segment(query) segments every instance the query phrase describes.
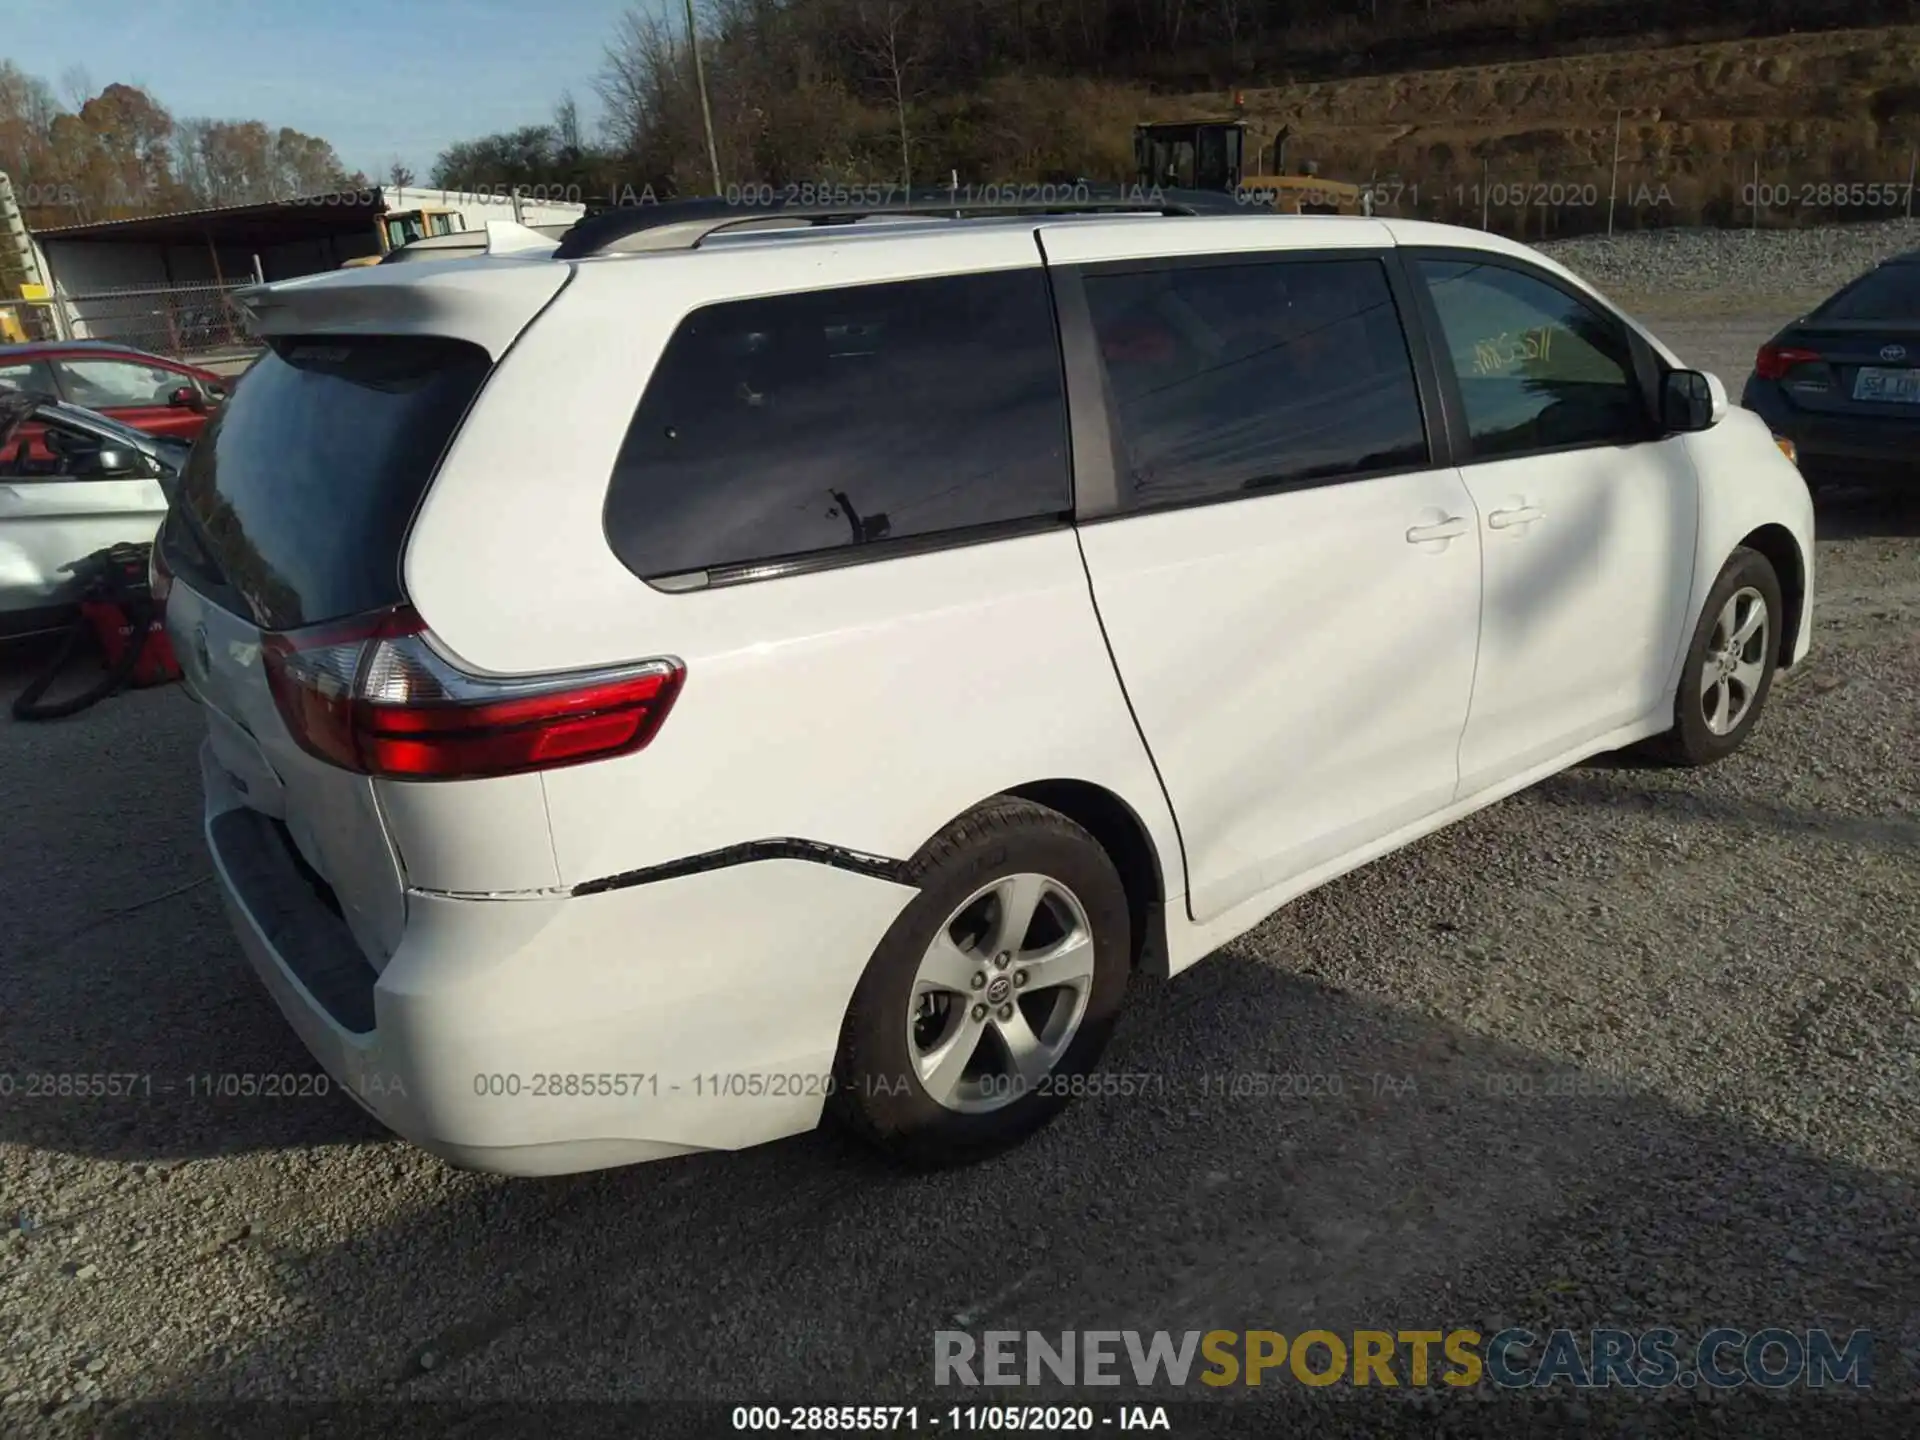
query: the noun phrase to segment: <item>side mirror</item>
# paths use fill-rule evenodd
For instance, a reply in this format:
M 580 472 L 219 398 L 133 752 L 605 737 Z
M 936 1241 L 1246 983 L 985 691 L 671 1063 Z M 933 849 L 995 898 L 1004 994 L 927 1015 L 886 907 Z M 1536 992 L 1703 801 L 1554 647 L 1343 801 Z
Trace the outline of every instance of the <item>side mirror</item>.
M 152 472 L 147 457 L 140 451 L 129 446 L 107 444 L 86 452 L 74 461 L 75 475 L 86 478 L 147 478 Z
M 197 411 L 206 409 L 204 399 L 195 387 L 183 385 L 172 391 L 167 402 L 171 407 L 192 409 Z
M 1674 370 L 1664 374 L 1661 392 L 1661 428 L 1669 434 L 1699 432 L 1710 428 L 1724 418 L 1727 408 L 1727 398 L 1723 387 L 1713 375 L 1691 370 Z

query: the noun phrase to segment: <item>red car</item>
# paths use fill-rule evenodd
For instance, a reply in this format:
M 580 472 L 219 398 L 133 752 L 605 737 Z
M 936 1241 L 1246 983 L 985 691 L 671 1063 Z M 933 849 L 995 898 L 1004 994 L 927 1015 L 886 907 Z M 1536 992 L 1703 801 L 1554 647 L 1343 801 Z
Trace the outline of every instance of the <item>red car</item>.
M 102 341 L 50 341 L 0 346 L 0 388 L 39 393 L 105 415 L 141 431 L 192 441 L 232 388 L 232 379 L 123 345 Z M 19 438 L 37 450 L 37 438 L 22 430 Z

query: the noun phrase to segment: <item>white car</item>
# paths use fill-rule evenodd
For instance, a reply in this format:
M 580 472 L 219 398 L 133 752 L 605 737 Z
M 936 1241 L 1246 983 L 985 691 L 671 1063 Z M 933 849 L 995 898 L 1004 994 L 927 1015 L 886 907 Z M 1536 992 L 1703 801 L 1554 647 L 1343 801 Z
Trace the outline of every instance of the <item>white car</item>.
M 0 389 L 0 642 L 70 627 L 86 586 L 75 566 L 93 553 L 117 544 L 151 545 L 167 509 L 166 485 L 179 473 L 189 446 L 176 438 L 139 432 L 105 415 L 57 401 L 49 395 Z
M 173 642 L 206 713 L 205 826 L 215 868 L 251 965 L 332 1079 L 399 1134 L 463 1166 L 538 1175 L 760 1143 L 839 1117 L 912 1163 L 962 1161 L 1019 1140 L 1091 1088 L 1135 966 L 1178 973 L 1304 892 L 1596 753 L 1650 740 L 1682 764 L 1719 760 L 1751 734 L 1775 673 L 1808 650 L 1814 526 L 1807 487 L 1762 423 L 1558 265 L 1484 232 L 1369 218 L 1148 213 L 779 216 L 706 204 L 652 206 L 582 222 L 557 249 L 339 272 L 265 287 L 250 302 L 271 346 L 192 454 L 158 552 Z

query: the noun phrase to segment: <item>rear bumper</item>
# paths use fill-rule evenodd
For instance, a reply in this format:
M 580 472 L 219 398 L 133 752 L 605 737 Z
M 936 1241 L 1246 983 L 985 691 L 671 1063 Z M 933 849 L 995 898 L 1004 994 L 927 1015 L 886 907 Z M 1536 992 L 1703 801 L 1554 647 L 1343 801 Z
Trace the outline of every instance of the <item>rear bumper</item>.
M 1774 433 L 1794 440 L 1801 470 L 1814 478 L 1858 478 L 1864 480 L 1903 480 L 1920 483 L 1920 412 L 1911 419 L 1826 415 L 1799 409 L 1786 400 L 1776 385 L 1751 378 L 1742 397 L 1742 405 L 1760 415 Z
M 913 891 L 884 880 L 788 859 L 753 863 L 582 897 L 554 893 L 483 899 L 410 891 L 405 935 L 386 967 L 376 974 L 272 820 L 248 811 L 207 747 L 202 749 L 207 838 L 218 880 L 243 951 L 288 1021 L 333 1081 L 392 1131 L 460 1166 L 514 1176 L 568 1173 L 707 1149 L 736 1149 L 812 1128 L 819 1120 L 845 1009 L 868 958 Z

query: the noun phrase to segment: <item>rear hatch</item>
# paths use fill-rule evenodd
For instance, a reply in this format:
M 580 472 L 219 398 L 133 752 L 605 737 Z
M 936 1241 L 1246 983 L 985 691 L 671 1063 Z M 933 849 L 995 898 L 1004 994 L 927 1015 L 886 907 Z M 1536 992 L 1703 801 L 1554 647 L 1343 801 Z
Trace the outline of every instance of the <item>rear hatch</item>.
M 283 634 L 367 614 L 402 602 L 401 563 L 407 532 L 446 447 L 494 364 L 487 348 L 467 340 L 431 335 L 311 334 L 275 337 L 191 452 L 161 538 L 161 559 L 175 579 L 166 603 L 168 628 L 192 688 L 206 706 L 212 755 L 250 807 L 272 819 L 376 967 L 382 967 L 400 941 L 405 919 L 405 877 L 383 821 L 372 779 L 324 761 L 296 742 L 276 702 L 263 653 Z

